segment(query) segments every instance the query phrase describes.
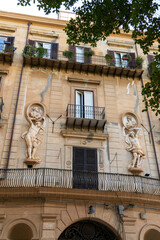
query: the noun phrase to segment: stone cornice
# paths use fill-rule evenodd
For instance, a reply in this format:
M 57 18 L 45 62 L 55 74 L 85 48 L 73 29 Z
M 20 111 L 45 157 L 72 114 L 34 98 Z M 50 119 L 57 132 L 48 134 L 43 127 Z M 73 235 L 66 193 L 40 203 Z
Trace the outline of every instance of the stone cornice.
M 9 199 L 12 201 L 18 201 L 24 199 L 29 199 L 33 198 L 39 200 L 43 199 L 43 201 L 49 199 L 47 200 L 53 201 L 51 200 L 66 201 L 90 201 L 95 202 L 99 202 L 117 204 L 121 203 L 124 204 L 132 204 L 140 206 L 145 206 L 159 209 L 160 201 L 160 196 L 153 195 L 149 194 L 144 194 L 136 192 L 131 192 L 109 191 L 94 190 L 86 189 L 71 189 L 51 187 L 37 187 L 31 188 L 33 187 L 25 188 L 17 187 L 15 188 L 0 188 L 0 195 L 1 201 L 5 201 Z
M 48 26 L 49 25 L 53 25 L 61 27 L 65 28 L 64 27 L 67 25 L 65 24 L 69 21 L 55 19 L 43 17 L 34 16 L 22 14 L 16 13 L 7 12 L 3 11 L 0 11 L 0 19 L 4 18 L 9 19 L 21 21 L 21 24 L 24 20 L 24 22 L 28 22 L 35 23 L 44 24 Z

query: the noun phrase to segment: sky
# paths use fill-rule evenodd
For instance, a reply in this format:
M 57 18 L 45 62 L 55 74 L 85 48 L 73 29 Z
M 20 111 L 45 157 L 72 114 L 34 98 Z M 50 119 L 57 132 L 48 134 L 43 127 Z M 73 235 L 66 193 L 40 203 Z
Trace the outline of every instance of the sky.
M 25 14 L 30 15 L 46 17 L 53 18 L 57 18 L 57 14 L 54 13 L 47 15 L 42 11 L 44 10 L 40 10 L 40 12 L 36 6 L 36 4 L 32 4 L 31 8 L 30 6 L 25 6 L 25 7 L 17 5 L 18 0 L 0 0 L 0 10 L 3 11 L 13 12 Z M 62 10 L 64 10 L 63 8 Z
M 40 9 L 40 12 L 36 6 L 36 4 L 32 4 L 32 7 L 28 6 L 23 7 L 18 5 L 17 4 L 18 1 L 16 0 L 0 0 L 0 10 L 3 11 L 13 12 L 25 14 L 37 16 L 47 17 L 52 18 L 57 18 L 57 14 L 53 13 L 49 14 L 50 15 L 45 15 L 45 14 L 42 9 L 41 11 Z M 156 13 L 159 15 L 160 15 L 160 10 Z M 154 0 L 159 3 L 160 3 L 160 0 Z M 66 9 L 62 7 L 63 12 Z

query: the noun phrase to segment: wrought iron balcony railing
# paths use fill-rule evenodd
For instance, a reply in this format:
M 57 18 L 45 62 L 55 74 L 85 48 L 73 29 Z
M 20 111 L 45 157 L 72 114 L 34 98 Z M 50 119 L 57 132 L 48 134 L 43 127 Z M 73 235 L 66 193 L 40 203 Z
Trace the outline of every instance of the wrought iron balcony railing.
M 105 118 L 105 109 L 104 107 L 100 107 L 90 106 L 82 105 L 68 104 L 66 112 L 66 116 L 68 117 L 79 118 L 86 118 L 91 119 L 104 120 Z
M 44 187 L 62 188 L 66 188 L 73 189 L 71 188 L 86 189 L 91 189 L 103 191 L 109 191 L 130 192 L 143 193 L 147 194 L 160 195 L 160 180 L 152 178 L 146 177 L 129 175 L 112 173 L 99 173 L 83 171 L 76 171 L 59 169 L 43 168 L 33 169 L 0 169 L 0 188 L 19 187 L 17 188 Z
M 84 54 L 74 53 L 75 54 L 71 57 L 69 57 L 65 56 L 63 51 L 53 52 L 53 54 L 51 54 L 51 50 L 50 49 L 46 49 L 45 48 L 46 52 L 42 58 L 47 59 L 56 59 L 62 61 L 67 61 L 81 63 L 85 63 L 97 65 L 113 66 L 117 67 L 133 69 L 142 68 L 142 66 L 138 66 L 135 61 L 135 59 L 129 60 L 131 61 L 121 59 L 119 58 L 114 58 L 108 61 L 106 61 L 105 56 L 93 55 L 95 56 L 84 56 Z M 33 57 L 37 57 L 36 54 L 35 56 L 31 56 Z

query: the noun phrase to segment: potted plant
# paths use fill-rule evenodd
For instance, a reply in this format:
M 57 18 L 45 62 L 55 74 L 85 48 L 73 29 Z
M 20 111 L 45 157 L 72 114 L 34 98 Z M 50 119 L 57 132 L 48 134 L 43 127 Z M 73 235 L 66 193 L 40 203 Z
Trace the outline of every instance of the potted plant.
M 137 69 L 141 69 L 143 64 L 143 60 L 144 61 L 142 57 L 138 56 L 137 58 L 136 56 L 135 62 L 135 66 Z
M 110 66 L 112 62 L 113 58 L 113 55 L 111 54 L 106 54 L 105 57 L 107 65 L 109 65 Z
M 47 53 L 47 49 L 46 49 L 41 46 L 37 48 L 36 49 L 36 57 L 41 58 L 43 58 Z
M 122 56 L 123 61 L 124 60 L 127 60 L 129 63 L 131 60 L 131 56 L 128 54 L 126 54 Z
M 13 52 L 17 49 L 15 47 L 11 46 L 9 46 L 9 48 L 8 46 L 6 50 L 3 50 L 3 53 L 12 54 L 13 54 Z
M 63 56 L 64 56 L 69 59 L 73 59 L 74 53 L 73 51 L 65 50 L 67 51 L 63 51 Z
M 94 55 L 94 51 L 92 50 L 88 51 L 84 51 L 84 56 L 89 58 L 90 57 Z
M 23 56 L 29 58 L 37 56 L 36 55 L 36 47 L 32 45 L 27 44 L 27 45 L 24 49 L 22 54 Z

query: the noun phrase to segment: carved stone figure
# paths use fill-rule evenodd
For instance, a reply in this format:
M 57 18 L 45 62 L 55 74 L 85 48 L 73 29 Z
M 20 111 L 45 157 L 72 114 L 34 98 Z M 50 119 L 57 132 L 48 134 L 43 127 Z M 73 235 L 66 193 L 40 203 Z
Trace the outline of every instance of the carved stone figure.
M 133 114 L 132 113 L 128 113 L 124 115 L 122 120 L 123 122 L 124 127 L 123 129 L 124 133 L 125 141 L 127 144 L 126 150 L 132 153 L 132 161 L 129 166 L 128 170 L 133 173 L 137 174 L 138 173 L 143 172 L 142 166 L 142 159 L 143 159 L 145 155 L 140 144 L 138 136 L 141 129 L 142 128 L 138 128 L 138 121 L 137 117 Z
M 45 122 L 45 108 L 43 104 L 39 103 L 36 103 L 29 105 L 26 112 L 26 117 L 30 125 L 29 129 L 27 131 L 22 134 L 22 138 L 25 139 L 27 147 L 25 163 L 30 164 L 32 165 L 40 162 L 40 158 L 37 156 L 37 152 L 38 148 L 42 141 L 41 140 L 39 137 L 39 135 L 43 134 L 45 130 L 44 126 Z

